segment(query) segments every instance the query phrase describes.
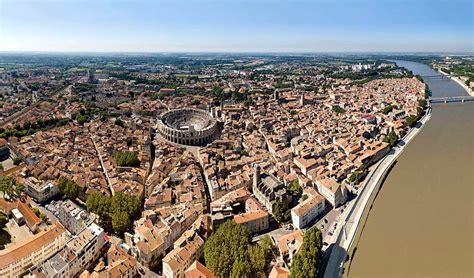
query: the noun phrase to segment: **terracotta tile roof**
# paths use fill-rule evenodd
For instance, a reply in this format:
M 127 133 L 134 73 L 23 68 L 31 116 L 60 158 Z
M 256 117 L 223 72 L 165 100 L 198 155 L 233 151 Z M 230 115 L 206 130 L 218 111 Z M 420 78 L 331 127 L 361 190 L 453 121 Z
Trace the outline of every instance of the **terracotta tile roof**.
M 211 271 L 198 261 L 194 261 L 194 263 L 186 270 L 185 275 L 186 278 L 217 278 Z
M 6 267 L 8 265 L 23 258 L 24 257 L 40 249 L 44 246 L 55 240 L 55 239 L 60 236 L 67 231 L 66 230 L 58 221 L 48 229 L 30 237 L 10 247 L 0 251 L 0 268 Z

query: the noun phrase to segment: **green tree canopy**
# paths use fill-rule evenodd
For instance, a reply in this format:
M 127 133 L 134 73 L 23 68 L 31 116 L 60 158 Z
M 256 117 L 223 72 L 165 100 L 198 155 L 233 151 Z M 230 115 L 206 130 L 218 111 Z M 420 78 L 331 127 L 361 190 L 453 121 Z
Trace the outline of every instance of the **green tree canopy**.
M 382 113 L 387 114 L 389 114 L 392 110 L 393 112 L 393 106 L 391 105 L 389 105 L 385 107 L 382 111 Z
M 292 278 L 315 277 L 321 260 L 322 234 L 320 230 L 312 226 L 304 235 L 303 243 L 299 251 L 293 258 L 291 264 L 290 273 L 290 277 Z
M 76 183 L 73 181 L 63 176 L 61 176 L 58 180 L 58 187 L 61 193 L 62 194 L 68 197 L 69 199 L 74 200 L 78 197 L 81 190 L 80 186 Z
M 125 194 L 122 192 L 117 192 L 114 196 L 110 197 L 98 192 L 93 192 L 88 197 L 86 204 L 87 210 L 97 214 L 106 227 L 110 226 L 113 232 L 120 234 L 130 229 L 134 220 L 139 218 L 141 214 L 142 203 L 140 198 L 136 196 L 132 196 Z
M 2 192 L 7 199 L 11 200 L 15 200 L 21 197 L 24 189 L 24 185 L 20 183 L 17 182 L 13 177 L 7 176 L 2 176 L 4 177 L 0 177 L 0 192 Z
M 265 256 L 265 250 L 262 246 L 251 244 L 250 235 L 249 230 L 244 226 L 238 224 L 230 220 L 221 225 L 218 229 L 206 242 L 204 248 L 204 256 L 206 265 L 213 273 L 219 277 L 265 277 L 265 269 L 267 262 Z
M 333 111 L 339 114 L 342 114 L 346 112 L 346 110 L 341 107 L 337 105 L 335 106 L 333 106 L 332 109 Z
M 291 193 L 298 198 L 300 198 L 302 194 L 303 190 L 303 189 L 300 185 L 298 181 L 299 180 L 294 180 L 290 183 L 289 188 L 290 193 Z
M 125 125 L 124 121 L 119 118 L 117 118 L 114 123 L 114 124 L 119 126 L 124 127 Z
M 0 214 L 0 229 L 6 228 L 5 227 L 8 222 L 8 219 L 5 214 L 1 213 Z
M 139 160 L 136 152 L 126 151 L 116 151 L 114 155 L 117 165 L 121 167 L 139 167 L 140 165 L 140 160 Z
M 405 120 L 407 124 L 411 127 L 414 127 L 416 124 L 418 120 L 418 117 L 415 115 L 412 115 L 408 116 Z
M 118 233 L 122 233 L 126 231 L 131 225 L 130 220 L 128 213 L 123 211 L 121 211 L 114 213 L 112 216 L 112 229 Z
M 399 138 L 398 139 L 398 135 L 393 131 L 392 131 L 388 133 L 382 141 L 390 144 L 390 146 L 394 146 L 397 142 Z

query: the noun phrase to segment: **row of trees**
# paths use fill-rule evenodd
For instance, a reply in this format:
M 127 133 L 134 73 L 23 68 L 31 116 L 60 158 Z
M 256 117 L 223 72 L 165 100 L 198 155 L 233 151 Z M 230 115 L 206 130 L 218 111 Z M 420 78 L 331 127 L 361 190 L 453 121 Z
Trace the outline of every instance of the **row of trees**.
M 207 267 L 218 277 L 265 277 L 265 271 L 271 256 L 271 251 L 272 245 L 271 240 L 268 236 L 262 239 L 261 244 L 252 244 L 249 231 L 246 227 L 235 223 L 234 221 L 229 220 L 221 225 L 218 229 L 206 242 L 204 248 L 204 256 Z
M 319 266 L 321 261 L 322 238 L 322 234 L 320 230 L 312 226 L 304 235 L 303 243 L 299 251 L 293 258 L 291 263 L 290 274 L 290 278 L 315 277 Z
M 354 171 L 349 175 L 348 180 L 348 181 L 352 183 L 357 184 L 361 181 L 363 180 L 367 173 L 367 169 L 364 167 L 362 167 L 358 170 Z
M 137 196 L 132 196 L 125 194 L 122 192 L 118 192 L 111 197 L 98 192 L 93 192 L 88 197 L 86 204 L 88 211 L 97 214 L 106 228 L 110 229 L 117 234 L 122 234 L 131 228 L 134 220 L 138 219 L 140 217 L 142 205 L 142 200 Z
M 271 259 L 272 253 L 272 242 L 268 235 L 262 238 L 259 244 L 252 244 L 249 231 L 246 227 L 229 220 L 220 226 L 216 232 L 206 241 L 204 248 L 204 256 L 206 265 L 217 277 L 265 277 L 266 269 Z M 303 277 L 315 277 L 321 261 L 322 237 L 321 231 L 314 227 L 305 233 L 302 245 L 298 253 L 293 257 L 290 272 L 290 277 L 298 278 Z
M 35 122 L 26 122 L 22 125 L 15 125 L 14 127 L 7 129 L 0 128 L 0 138 L 4 138 L 6 139 L 13 136 L 21 138 L 21 137 L 34 134 L 38 131 L 43 130 L 50 129 L 55 127 L 62 126 L 66 125 L 70 120 L 69 118 L 64 118 L 60 119 L 56 118 L 50 118 L 45 120 L 40 119 Z

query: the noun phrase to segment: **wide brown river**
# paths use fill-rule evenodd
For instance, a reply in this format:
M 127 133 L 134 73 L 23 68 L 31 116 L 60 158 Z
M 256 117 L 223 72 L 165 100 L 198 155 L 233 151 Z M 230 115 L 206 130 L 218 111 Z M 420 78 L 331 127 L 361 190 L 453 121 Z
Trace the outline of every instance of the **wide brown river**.
M 348 277 L 474 277 L 474 102 L 434 105 L 431 119 L 422 130 L 408 145 L 387 177 L 369 213 L 366 224 L 362 231 L 350 265 Z M 430 86 L 433 96 L 454 96 L 467 94 L 464 89 L 452 80 L 433 80 L 426 78 L 425 82 Z M 396 61 L 399 65 L 407 68 L 420 75 L 439 75 L 424 64 L 402 61 Z

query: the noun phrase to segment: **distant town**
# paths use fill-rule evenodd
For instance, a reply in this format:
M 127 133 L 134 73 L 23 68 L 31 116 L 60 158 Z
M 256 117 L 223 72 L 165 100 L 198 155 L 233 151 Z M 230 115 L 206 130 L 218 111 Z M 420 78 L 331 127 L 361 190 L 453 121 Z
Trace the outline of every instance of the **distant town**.
M 22 54 L 0 54 L 0 242 L 0 277 L 7 277 L 250 277 L 321 277 L 328 262 L 332 244 L 338 240 L 337 228 L 345 224 L 343 215 L 350 209 L 360 209 L 354 205 L 363 192 L 378 181 L 369 177 L 389 153 L 404 148 L 397 144 L 430 115 L 430 91 L 421 78 L 393 62 L 396 57 L 377 56 L 209 54 L 107 54 L 102 55 Z M 471 58 L 460 56 L 423 57 L 424 62 L 457 79 L 472 91 L 474 84 Z

